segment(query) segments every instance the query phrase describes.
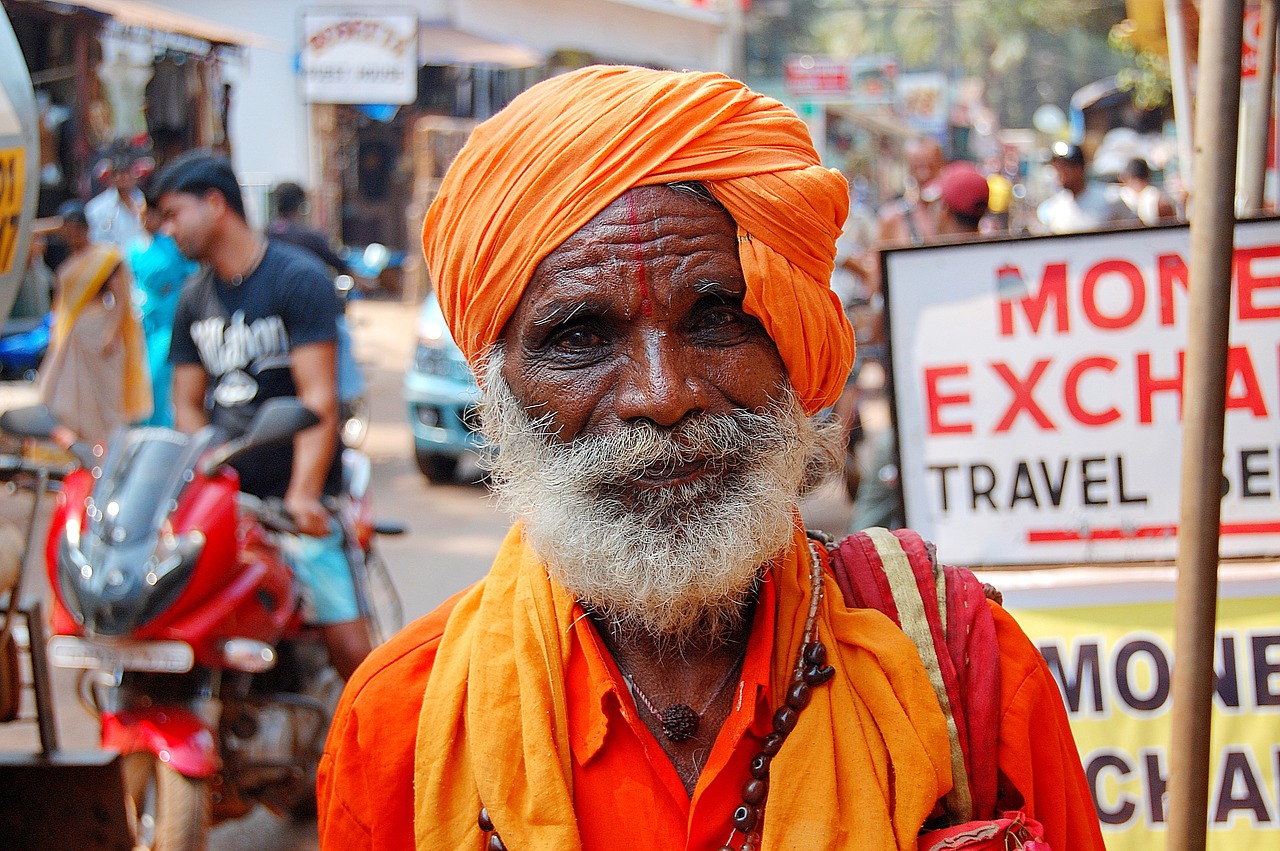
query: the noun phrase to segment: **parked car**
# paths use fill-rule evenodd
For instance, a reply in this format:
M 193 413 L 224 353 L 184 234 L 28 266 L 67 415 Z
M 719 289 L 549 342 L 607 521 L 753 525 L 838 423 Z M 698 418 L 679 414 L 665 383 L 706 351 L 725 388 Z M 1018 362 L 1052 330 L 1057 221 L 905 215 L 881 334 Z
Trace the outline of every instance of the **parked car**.
M 478 412 L 479 388 L 467 362 L 453 340 L 443 318 L 436 296 L 433 292 L 424 301 L 418 323 L 418 339 L 413 362 L 404 379 L 404 395 L 414 439 L 415 458 L 420 471 L 433 483 L 446 482 L 454 478 L 461 459 L 468 454 L 482 451 Z

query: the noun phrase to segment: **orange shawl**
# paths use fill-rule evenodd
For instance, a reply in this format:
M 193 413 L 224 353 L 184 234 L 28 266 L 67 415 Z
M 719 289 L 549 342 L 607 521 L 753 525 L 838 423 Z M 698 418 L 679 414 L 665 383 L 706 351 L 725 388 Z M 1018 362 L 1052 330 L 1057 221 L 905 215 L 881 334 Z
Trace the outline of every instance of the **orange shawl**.
M 452 335 L 473 366 L 500 335 L 540 261 L 615 199 L 632 187 L 700 180 L 726 208 L 738 226 L 740 259 L 748 288 L 743 307 L 760 321 L 777 346 L 802 405 L 811 414 L 837 399 L 853 361 L 853 335 L 837 297 L 829 287 L 836 245 L 848 208 L 847 185 L 838 171 L 822 167 L 803 122 L 782 104 L 720 74 L 658 71 L 622 66 L 593 66 L 547 80 L 529 89 L 476 129 L 450 168 L 424 222 L 423 241 L 427 264 Z
M 416 847 L 423 849 L 483 847 L 477 817 L 483 802 L 508 848 L 581 849 L 574 803 L 565 680 L 573 622 L 583 612 L 564 589 L 551 581 L 517 525 L 506 538 L 489 576 L 460 599 L 448 621 L 424 696 L 415 750 L 414 797 Z M 819 687 L 771 767 L 771 794 L 765 805 L 763 848 L 802 847 L 819 851 L 850 848 L 915 849 L 918 829 L 951 783 L 946 723 L 912 642 L 877 611 L 846 609 L 834 581 L 828 580 L 817 631 L 838 674 L 827 686 Z M 770 569 L 777 601 L 772 683 L 774 701 L 784 694 L 799 650 L 810 593 L 808 548 L 798 517 L 792 550 Z

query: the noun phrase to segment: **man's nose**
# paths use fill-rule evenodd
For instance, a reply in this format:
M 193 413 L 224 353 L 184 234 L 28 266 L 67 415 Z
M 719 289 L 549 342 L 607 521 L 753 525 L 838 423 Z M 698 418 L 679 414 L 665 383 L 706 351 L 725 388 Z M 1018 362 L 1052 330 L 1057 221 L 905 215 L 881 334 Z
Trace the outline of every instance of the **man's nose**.
M 673 427 L 687 417 L 705 411 L 708 403 L 708 389 L 705 379 L 698 368 L 697 353 L 673 341 L 666 335 L 654 335 L 639 346 L 626 365 L 622 367 L 615 393 L 617 415 L 624 421 L 647 419 L 662 427 Z

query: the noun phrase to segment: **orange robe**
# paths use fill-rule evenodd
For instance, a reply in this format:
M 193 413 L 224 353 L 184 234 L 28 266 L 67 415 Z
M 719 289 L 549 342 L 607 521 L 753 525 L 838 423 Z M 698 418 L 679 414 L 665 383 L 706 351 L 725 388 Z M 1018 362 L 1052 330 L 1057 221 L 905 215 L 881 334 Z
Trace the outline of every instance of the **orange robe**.
M 510 706 L 527 702 L 530 681 L 517 682 L 549 659 L 522 658 L 520 675 L 508 682 L 507 706 L 488 706 L 483 714 L 468 715 L 466 688 L 455 689 L 461 709 L 456 732 L 449 729 L 447 694 L 422 703 L 444 638 L 487 593 L 513 610 L 530 600 L 515 591 L 537 565 L 519 539 L 519 527 L 507 539 L 491 577 L 415 623 L 369 658 L 348 686 L 330 735 L 320 775 L 320 829 L 323 849 L 483 848 L 472 807 L 478 788 L 508 846 L 604 851 L 718 849 L 731 837 L 730 817 L 782 691 L 792 660 L 797 613 L 807 608 L 803 537 L 763 584 L 739 691 L 691 799 L 645 724 L 589 621 L 574 604 L 553 621 L 565 624 L 564 712 L 547 726 L 564 729 L 563 752 L 542 751 L 528 734 L 511 749 Z M 774 763 L 764 815 L 765 850 L 799 838 L 806 848 L 915 848 L 914 835 L 950 782 L 949 754 L 942 714 L 910 640 L 877 610 L 848 610 L 830 581 L 820 631 L 841 674 L 829 684 L 830 698 L 809 705 Z M 1103 849 L 1097 820 L 1054 680 L 1034 648 L 1007 614 L 995 608 L 1002 669 L 1000 768 L 1026 799 L 1026 812 L 1043 823 L 1054 851 Z M 464 748 L 475 763 L 462 769 L 449 766 L 416 797 L 436 802 L 418 818 L 424 841 L 415 844 L 415 754 L 419 735 L 441 737 L 440 753 Z M 569 819 L 561 824 L 548 779 L 562 769 L 572 798 Z M 856 772 L 830 774 L 832 766 L 864 765 Z

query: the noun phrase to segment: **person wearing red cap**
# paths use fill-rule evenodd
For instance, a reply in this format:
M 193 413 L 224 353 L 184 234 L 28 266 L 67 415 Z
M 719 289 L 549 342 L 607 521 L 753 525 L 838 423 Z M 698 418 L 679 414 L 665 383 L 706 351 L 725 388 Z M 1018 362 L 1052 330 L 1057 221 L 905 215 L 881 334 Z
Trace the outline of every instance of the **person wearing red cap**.
M 980 224 L 989 207 L 989 183 L 979 170 L 969 162 L 957 161 L 946 166 L 939 175 L 940 198 L 938 228 L 938 237 L 946 237 L 979 233 Z

